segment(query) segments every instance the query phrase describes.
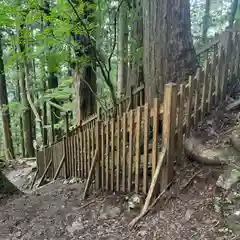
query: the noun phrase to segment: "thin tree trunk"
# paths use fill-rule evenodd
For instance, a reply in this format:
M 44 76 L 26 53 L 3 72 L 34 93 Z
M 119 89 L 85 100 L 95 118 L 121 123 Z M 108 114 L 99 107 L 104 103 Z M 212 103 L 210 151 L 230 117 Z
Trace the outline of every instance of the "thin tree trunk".
M 232 28 L 233 26 L 233 24 L 235 20 L 235 16 L 237 11 L 238 5 L 238 0 L 233 0 L 232 7 L 231 6 L 231 11 L 229 21 L 229 28 Z
M 20 71 L 20 90 L 21 102 L 24 108 L 22 116 L 23 123 L 24 139 L 25 153 L 26 157 L 33 157 L 35 154 L 33 145 L 32 126 L 32 120 L 31 116 L 32 116 L 31 110 L 27 95 L 27 88 L 25 76 L 25 68 L 24 64 L 25 58 L 24 33 L 24 24 L 20 24 L 19 41 L 19 53 L 21 54 L 22 58 L 23 59 L 20 59 L 19 67 Z
M 180 0 L 176 1 L 172 0 L 164 0 L 160 2 L 157 0 L 143 0 L 144 22 L 144 70 L 145 92 L 145 100 L 151 104 L 154 97 L 163 100 L 164 84 L 168 82 L 174 82 L 179 83 L 185 80 L 187 80 L 188 76 L 194 74 L 196 70 L 196 54 L 193 45 L 191 33 L 190 10 L 190 5 L 189 0 Z
M 21 149 L 22 156 L 23 158 L 25 157 L 25 153 L 24 138 L 23 124 L 23 120 L 21 115 L 19 118 L 20 137 L 20 141 Z M 20 85 L 19 80 L 20 82 L 19 78 L 20 80 L 19 73 L 19 66 L 18 62 L 16 63 L 17 67 L 18 78 L 17 81 L 17 98 L 19 102 L 21 102 L 20 89 Z
M 119 23 L 118 48 L 119 55 L 118 72 L 118 91 L 120 96 L 125 94 L 126 92 L 128 73 L 128 16 L 127 18 L 128 12 L 128 7 L 126 1 L 123 1 L 123 2 L 120 8 L 119 17 Z
M 3 134 L 5 151 L 5 155 L 7 160 L 14 158 L 15 158 L 13 146 L 11 129 L 10 118 L 10 114 L 8 106 L 8 99 L 6 81 L 4 69 L 3 55 L 2 44 L 2 36 L 0 32 L 0 109 L 1 119 L 3 126 Z
M 210 0 L 206 0 L 205 5 L 205 13 L 203 19 L 202 37 L 202 42 L 205 43 L 207 39 L 207 34 L 209 26 L 210 12 Z

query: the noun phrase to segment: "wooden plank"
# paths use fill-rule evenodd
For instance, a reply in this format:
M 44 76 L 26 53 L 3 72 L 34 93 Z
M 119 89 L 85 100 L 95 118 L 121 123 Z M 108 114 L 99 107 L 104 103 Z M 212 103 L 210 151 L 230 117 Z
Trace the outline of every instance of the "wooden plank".
M 41 186 L 44 179 L 49 169 L 53 162 L 52 159 L 51 159 L 48 164 L 41 178 L 40 178 L 39 182 L 37 186 L 37 188 Z
M 181 84 L 180 87 L 180 91 L 179 106 L 178 123 L 178 134 L 177 147 L 177 163 L 178 165 L 182 165 L 182 161 L 183 145 L 183 126 L 184 114 L 184 110 L 185 92 L 185 88 L 183 84 Z
M 80 135 L 80 129 L 78 129 L 76 133 L 76 152 L 77 150 L 76 157 L 76 163 L 77 177 L 80 178 L 80 137 L 79 139 Z
M 84 164 L 84 178 L 87 178 L 87 154 L 86 150 L 87 146 L 86 139 L 86 130 L 84 130 L 83 133 L 83 150 Z
M 73 177 L 73 134 L 71 134 L 70 141 L 70 150 L 69 148 L 70 152 L 70 177 Z
M 127 131 L 126 124 L 126 113 L 123 113 L 122 122 L 123 135 L 122 148 L 123 152 L 122 159 L 122 191 L 125 192 L 126 192 L 126 136 L 127 134 L 126 129 Z
M 101 183 L 102 181 L 101 185 L 102 189 L 104 189 L 105 183 L 105 133 L 104 128 L 105 130 L 104 122 L 101 122 Z
M 90 146 L 91 148 L 90 137 L 90 131 L 91 131 L 89 127 L 88 126 L 86 133 L 87 131 L 87 165 L 88 173 L 89 175 L 89 171 L 91 167 L 91 150 Z
M 136 153 L 135 164 L 135 192 L 138 193 L 139 193 L 139 181 L 140 163 L 140 146 L 141 128 L 141 109 L 139 106 L 137 109 L 137 116 L 136 133 L 136 145 L 135 149 Z
M 112 118 L 111 123 L 111 158 L 110 162 L 111 166 L 111 191 L 114 191 L 114 181 L 115 165 L 115 120 L 116 119 Z
M 99 120 L 97 120 L 95 130 L 95 139 L 97 155 L 98 160 L 96 161 L 95 172 L 95 185 L 97 190 L 101 188 L 101 173 L 100 175 L 101 168 L 100 164 L 101 160 L 101 143 L 100 134 L 101 128 L 100 130 L 101 124 Z M 94 157 L 93 160 L 94 162 Z
M 158 155 L 158 129 L 159 125 L 158 113 L 158 100 L 156 97 L 154 100 L 153 109 L 154 113 L 153 120 L 153 137 L 152 154 L 152 177 L 153 177 L 155 172 L 157 163 Z
M 164 147 L 161 153 L 160 158 L 156 167 L 156 170 L 152 179 L 152 180 L 147 196 L 143 207 L 139 216 L 138 216 L 131 221 L 129 225 L 132 227 L 133 227 L 140 218 L 144 215 L 148 208 L 155 191 L 156 186 L 160 173 L 161 168 L 163 165 L 167 151 Z
M 133 161 L 132 163 L 133 155 L 133 115 L 133 110 L 131 110 L 129 114 L 128 123 L 129 121 L 129 139 L 128 156 L 128 192 L 131 192 L 132 190 L 132 176 L 133 172 L 132 169 Z
M 148 190 L 148 153 L 149 147 L 148 143 L 149 129 L 149 105 L 147 102 L 144 107 L 144 151 L 143 168 L 143 190 L 144 194 L 146 194 Z
M 215 38 L 210 42 L 206 44 L 202 47 L 196 50 L 196 54 L 199 55 L 204 53 L 210 49 L 211 48 L 215 46 L 213 45 L 217 45 L 220 41 L 220 38 L 218 37 L 216 38 Z
M 191 75 L 189 78 L 188 86 L 189 85 L 188 91 L 188 95 L 187 112 L 187 122 L 186 137 L 189 137 L 191 128 L 192 126 L 191 118 L 192 110 L 192 105 L 193 89 L 193 79 Z
M 220 83 L 222 71 L 223 57 L 223 48 L 221 48 L 223 47 L 219 48 L 218 60 L 217 67 L 217 74 L 215 80 L 215 101 L 214 101 L 216 105 L 217 105 L 220 99 Z
M 80 150 L 79 148 L 80 152 L 80 177 L 83 178 L 84 178 L 84 161 L 83 146 L 83 132 L 81 128 L 79 135 L 80 134 L 79 138 L 80 140 Z
M 201 120 L 203 120 L 205 116 L 206 112 L 206 99 L 207 85 L 209 70 L 209 64 L 208 60 L 206 60 L 204 66 L 204 73 L 203 84 L 202 91 L 201 108 Z
M 94 135 L 95 131 L 93 130 L 95 130 L 93 125 L 93 123 L 90 129 L 91 130 L 90 133 L 90 157 L 91 161 L 90 161 L 91 163 L 94 157 L 95 149 L 96 151 L 95 144 L 95 133 Z M 96 123 L 94 124 L 95 126 L 96 124 Z
M 120 150 L 120 139 L 121 135 L 120 130 L 120 118 L 118 115 L 116 125 L 116 134 L 117 132 L 116 139 L 116 191 L 120 191 L 120 153 L 121 155 Z
M 96 163 L 98 160 L 98 150 L 96 150 L 94 156 L 92 163 L 91 162 L 91 167 L 90 167 L 88 176 L 85 188 L 83 195 L 84 200 L 87 196 L 87 193 L 91 183 L 91 179 L 92 179 Z
M 212 59 L 211 69 L 211 73 L 209 85 L 208 92 L 208 107 L 207 111 L 209 114 L 212 108 L 212 95 L 214 87 L 213 84 L 215 79 L 216 71 L 217 55 L 217 48 L 214 48 L 214 51 Z
M 107 119 L 106 124 L 106 151 L 105 166 L 105 171 L 106 169 L 105 174 L 106 174 L 105 177 L 106 181 L 105 186 L 106 190 L 109 190 L 109 122 Z
M 173 166 L 175 155 L 175 138 L 176 116 L 176 111 L 177 89 L 177 85 L 172 83 L 170 83 L 165 85 L 164 94 L 164 106 L 163 127 L 163 146 L 166 147 L 167 151 L 166 156 L 166 163 L 163 167 L 161 179 L 161 189 L 165 189 L 172 180 L 173 178 Z
M 74 177 L 77 177 L 77 143 L 76 145 L 77 138 L 76 140 L 77 134 L 77 130 L 76 130 L 73 137 L 74 145 L 74 150 L 73 148 L 74 152 L 74 167 L 73 165 L 74 171 Z
M 55 175 L 54 174 L 53 180 L 57 180 L 56 179 L 58 176 L 60 171 L 63 166 L 63 164 L 66 158 L 65 159 L 65 154 L 64 154 L 57 169 Z
M 65 154 L 66 160 L 64 166 L 65 177 L 64 175 L 65 179 L 67 179 L 68 178 L 67 171 L 68 166 L 67 165 L 68 160 L 67 159 L 68 154 L 67 143 L 67 138 L 65 135 L 63 138 L 63 154 Z

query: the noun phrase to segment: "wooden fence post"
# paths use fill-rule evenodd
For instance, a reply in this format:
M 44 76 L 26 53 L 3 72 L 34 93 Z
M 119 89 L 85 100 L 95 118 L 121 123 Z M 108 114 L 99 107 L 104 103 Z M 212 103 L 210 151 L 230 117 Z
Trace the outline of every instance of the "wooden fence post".
M 69 131 L 69 122 L 68 113 L 66 113 L 65 118 L 65 129 L 67 135 Z
M 96 123 L 96 136 L 95 134 L 96 142 L 96 148 L 97 154 L 96 158 L 95 173 L 95 180 L 96 188 L 97 190 L 101 188 L 101 170 L 100 166 L 101 152 L 101 130 L 100 128 L 101 124 L 99 118 L 98 119 Z
M 165 162 L 164 162 L 161 175 L 161 191 L 165 189 L 172 180 L 173 178 L 173 166 L 176 149 L 175 148 L 175 136 L 176 120 L 177 92 L 177 85 L 173 83 L 170 83 L 165 85 L 164 94 L 164 102 L 163 123 L 163 147 L 165 147 L 167 151 L 166 156 Z

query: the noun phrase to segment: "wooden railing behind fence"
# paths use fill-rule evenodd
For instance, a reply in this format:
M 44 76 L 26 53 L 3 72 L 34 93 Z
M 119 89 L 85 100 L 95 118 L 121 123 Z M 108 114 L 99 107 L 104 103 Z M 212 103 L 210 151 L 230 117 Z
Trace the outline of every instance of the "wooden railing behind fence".
M 47 177 L 51 179 L 59 175 L 67 178 L 75 176 L 84 179 L 88 179 L 88 183 L 94 184 L 96 189 L 115 191 L 155 194 L 166 188 L 173 177 L 173 165 L 175 161 L 181 166 L 184 139 L 190 136 L 191 130 L 195 129 L 210 111 L 221 102 L 237 83 L 239 79 L 239 58 L 240 52 L 239 33 L 229 32 L 225 35 L 225 44 L 219 44 L 211 58 L 206 58 L 202 69 L 198 68 L 196 76 L 190 76 L 186 84 L 177 85 L 172 83 L 165 84 L 164 101 L 161 105 L 156 98 L 152 107 L 147 103 L 113 118 L 102 120 L 96 117 L 95 124 L 83 124 L 72 131 L 58 143 L 48 147 L 37 153 L 37 159 L 40 177 L 52 159 L 53 163 L 48 172 Z M 160 177 L 156 176 L 156 170 L 158 171 L 161 166 Z M 151 185 L 151 190 L 149 185 L 153 179 L 157 183 Z M 160 152 L 164 152 L 164 157 L 160 157 Z M 159 158 L 163 161 L 160 167 Z

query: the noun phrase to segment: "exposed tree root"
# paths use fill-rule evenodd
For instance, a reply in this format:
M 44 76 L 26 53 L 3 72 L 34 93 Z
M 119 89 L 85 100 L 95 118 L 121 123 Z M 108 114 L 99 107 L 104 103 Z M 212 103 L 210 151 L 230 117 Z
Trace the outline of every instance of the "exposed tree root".
M 222 161 L 221 160 L 215 151 L 211 149 L 206 148 L 200 141 L 193 137 L 192 137 L 188 139 L 187 139 L 184 144 L 184 149 L 187 156 L 189 158 L 201 164 L 208 165 L 216 166 L 219 165 L 223 165 L 227 163 Z

